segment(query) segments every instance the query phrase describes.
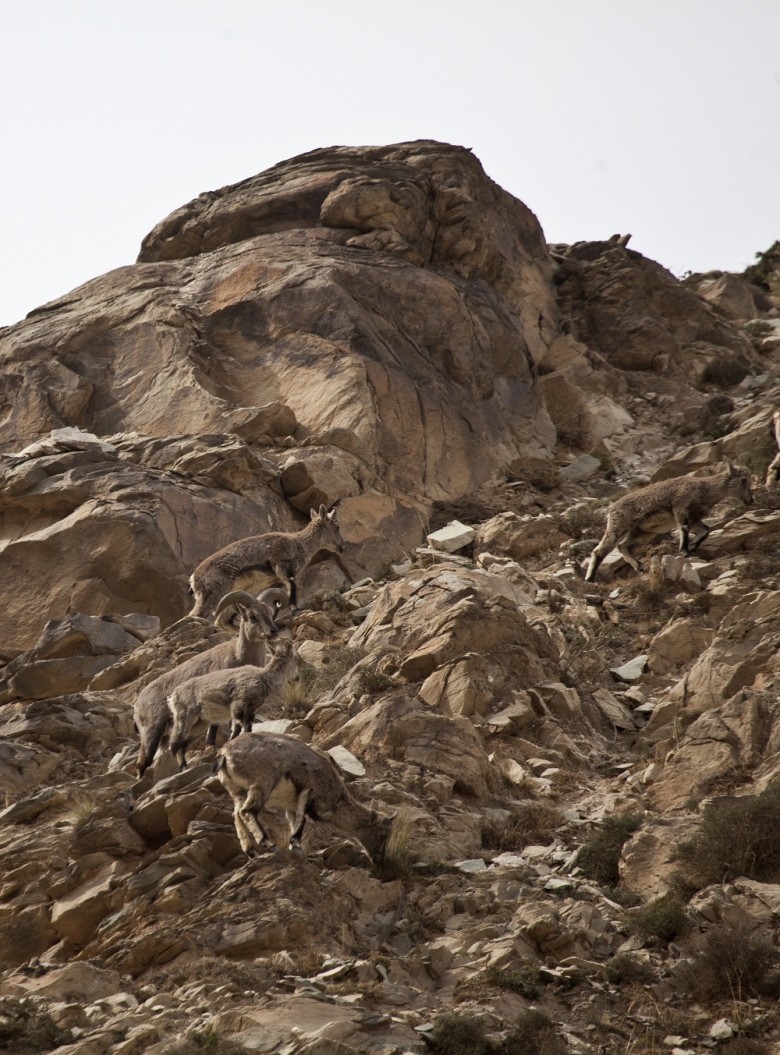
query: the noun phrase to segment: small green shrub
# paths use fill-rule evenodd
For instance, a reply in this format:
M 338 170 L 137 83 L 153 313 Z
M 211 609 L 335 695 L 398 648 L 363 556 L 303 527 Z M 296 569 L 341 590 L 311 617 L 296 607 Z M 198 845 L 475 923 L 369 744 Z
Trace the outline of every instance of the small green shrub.
M 492 964 L 484 973 L 484 979 L 489 985 L 516 993 L 530 1000 L 535 1000 L 540 997 L 542 990 L 541 976 L 538 969 L 530 965 L 501 967 Z
M 745 928 L 720 926 L 706 935 L 690 961 L 684 965 L 677 976 L 684 990 L 697 1000 L 742 1000 L 763 996 L 773 998 L 780 996 L 780 954 L 768 938 L 752 933 Z
M 690 929 L 691 923 L 682 900 L 676 894 L 668 893 L 651 901 L 632 915 L 629 921 L 629 929 L 645 939 L 655 939 L 665 942 L 671 941 L 676 937 L 684 934 Z
M 682 865 L 684 877 L 697 888 L 713 883 L 724 882 L 741 875 L 758 880 L 772 878 L 780 867 L 780 782 L 755 796 L 740 796 L 710 803 L 705 807 L 699 832 L 692 838 L 681 844 L 676 854 Z
M 595 834 L 581 849 L 576 859 L 576 863 L 589 878 L 604 884 L 615 885 L 619 879 L 619 871 L 618 866 L 623 845 L 640 827 L 643 819 L 640 813 L 627 813 L 604 818 Z

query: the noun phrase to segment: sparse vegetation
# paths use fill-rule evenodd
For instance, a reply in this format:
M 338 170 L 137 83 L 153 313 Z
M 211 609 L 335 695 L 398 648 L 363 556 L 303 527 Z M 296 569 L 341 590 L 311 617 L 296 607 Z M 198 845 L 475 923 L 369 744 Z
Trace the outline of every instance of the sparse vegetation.
M 85 827 L 105 803 L 103 798 L 98 797 L 97 793 L 80 790 L 74 794 L 70 800 L 68 815 L 75 831 L 79 832 Z
M 212 981 L 216 976 L 220 978 L 221 984 L 230 985 L 244 992 L 264 993 L 277 977 L 268 968 L 223 957 L 208 955 L 195 957 L 163 967 L 154 972 L 154 984 L 160 989 L 164 991 L 201 981 Z
M 71 1042 L 73 1038 L 71 1032 L 58 1026 L 49 1013 L 37 1006 L 30 1000 L 5 997 L 0 999 L 0 1050 L 7 1055 L 24 1055 L 41 1052 L 50 1052 L 55 1048 Z
M 571 505 L 558 516 L 558 525 L 563 532 L 574 539 L 581 539 L 583 535 L 587 536 L 592 535 L 596 540 L 603 532 L 606 514 L 605 501 L 593 502 L 586 502 L 582 501 Z
M 647 572 L 632 582 L 630 588 L 630 592 L 633 597 L 637 609 L 645 615 L 656 615 L 666 608 L 679 591 L 679 585 L 667 580 L 664 576 L 660 565 L 653 563 Z
M 306 716 L 312 705 L 312 688 L 315 678 L 313 670 L 309 667 L 301 667 L 298 678 L 285 683 L 280 690 L 280 695 L 283 713 L 286 718 L 300 718 Z
M 484 979 L 491 986 L 517 993 L 529 1000 L 537 1000 L 542 992 L 542 983 L 539 969 L 530 964 L 525 964 L 518 966 L 499 967 L 495 965 L 488 967 L 484 973 Z
M 780 270 L 780 240 L 776 240 L 767 250 L 756 253 L 756 262 L 746 267 L 742 274 L 747 281 L 758 286 L 767 292 L 771 292 L 773 283 L 777 283 L 777 274 Z
M 765 478 L 768 467 L 778 452 L 776 440 L 773 432 L 768 431 L 753 438 L 749 449 L 740 457 L 743 463 L 757 479 L 761 480 Z M 759 498 L 758 492 L 755 497 Z
M 566 1055 L 568 1048 L 558 1031 L 556 1024 L 544 1013 L 535 1009 L 530 1009 L 518 1018 L 516 1025 L 507 1035 L 498 1050 L 501 1055 Z
M 700 380 L 704 384 L 714 384 L 722 388 L 729 388 L 738 384 L 746 377 L 749 372 L 747 365 L 741 360 L 732 356 L 726 356 L 720 359 L 714 359 L 708 363 L 702 372 Z
M 632 932 L 638 934 L 644 939 L 653 939 L 663 942 L 668 942 L 690 930 L 691 922 L 681 898 L 675 893 L 668 893 L 650 901 L 647 905 L 635 911 L 629 919 L 629 926 Z
M 626 953 L 622 953 L 612 957 L 607 966 L 607 978 L 610 983 L 617 986 L 626 986 L 650 984 L 656 980 L 655 973 L 650 965 L 634 956 Z
M 770 878 L 780 866 L 780 782 L 757 795 L 736 797 L 707 804 L 704 810 L 699 832 L 679 846 L 676 856 L 681 861 L 683 877 L 697 888 L 713 883 L 720 883 L 741 875 L 760 880 Z
M 482 848 L 502 852 L 519 850 L 528 845 L 549 843 L 558 829 L 565 822 L 562 814 L 554 807 L 542 802 L 527 802 L 516 807 L 508 817 L 483 817 L 481 828 Z
M 381 672 L 367 667 L 361 667 L 358 672 L 359 691 L 369 695 L 374 695 L 387 691 L 396 687 L 392 679 Z
M 384 881 L 403 878 L 411 874 L 416 859 L 411 846 L 411 841 L 414 824 L 413 814 L 407 810 L 401 810 L 393 822 L 390 834 L 385 847 L 384 855 L 379 872 Z
M 165 1055 L 248 1055 L 249 1049 L 210 1030 L 194 1032 L 187 1037 L 166 1048 Z
M 771 938 L 741 926 L 732 928 L 722 925 L 706 934 L 691 960 L 683 965 L 677 976 L 684 990 L 696 1000 L 744 1000 L 763 996 L 773 998 L 780 996 L 780 952 L 772 946 Z
M 0 966 L 15 967 L 40 954 L 51 942 L 38 911 L 33 907 L 19 912 L 0 925 Z
M 719 1055 L 771 1055 L 772 1050 L 767 1042 L 760 1039 L 744 1037 L 735 1037 L 718 1048 Z
M 618 866 L 623 845 L 640 827 L 643 819 L 641 813 L 626 813 L 604 818 L 595 834 L 581 849 L 575 862 L 588 877 L 604 884 L 615 885 L 619 880 L 619 871 Z
M 332 690 L 341 679 L 358 663 L 363 656 L 362 652 L 344 647 L 337 647 L 328 651 L 322 666 L 317 669 L 310 687 L 312 697 L 316 698 Z
M 438 1017 L 431 1032 L 426 1039 L 434 1055 L 495 1055 L 495 1046 L 488 1040 L 484 1024 L 474 1016 L 454 1013 L 449 1013 Z
M 426 1039 L 434 1055 L 565 1055 L 568 1049 L 553 1021 L 540 1010 L 531 1009 L 519 1017 L 513 1028 L 507 1032 L 501 1040 L 493 1041 L 488 1037 L 485 1025 L 476 1016 L 461 1014 L 446 1014 L 438 1018 L 432 1032 Z

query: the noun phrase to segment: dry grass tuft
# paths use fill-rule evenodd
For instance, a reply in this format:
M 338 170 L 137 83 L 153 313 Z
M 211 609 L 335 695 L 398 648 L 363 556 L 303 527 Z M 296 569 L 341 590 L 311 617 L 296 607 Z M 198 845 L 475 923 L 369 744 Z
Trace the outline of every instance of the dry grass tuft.
M 416 861 L 416 857 L 411 846 L 414 827 L 414 816 L 411 811 L 402 809 L 392 823 L 391 831 L 386 844 L 380 871 L 383 879 L 388 880 L 402 878 L 410 874 Z
M 507 818 L 484 818 L 481 826 L 482 848 L 502 852 L 519 850 L 529 845 L 549 844 L 564 821 L 562 814 L 554 807 L 546 803 L 537 801 L 520 804 Z

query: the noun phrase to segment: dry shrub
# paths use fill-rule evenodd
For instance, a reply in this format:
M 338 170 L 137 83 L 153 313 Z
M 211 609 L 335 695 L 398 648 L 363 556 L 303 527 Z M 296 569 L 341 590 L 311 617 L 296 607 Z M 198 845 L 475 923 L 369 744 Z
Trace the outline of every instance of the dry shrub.
M 740 1000 L 764 996 L 774 998 L 780 996 L 780 952 L 772 946 L 771 940 L 742 926 L 732 928 L 721 926 L 706 935 L 695 952 L 691 961 L 685 964 L 677 976 L 684 990 L 695 999 L 716 1001 L 721 999 Z
M 16 967 L 41 954 L 51 943 L 51 932 L 44 924 L 39 913 L 39 906 L 34 906 L 16 914 L 0 926 L 0 966 L 9 967 Z
M 746 377 L 749 372 L 748 368 L 744 362 L 732 356 L 727 356 L 710 361 L 703 370 L 700 379 L 702 384 L 714 384 L 722 388 L 729 388 L 738 384 Z
M 607 965 L 607 978 L 610 983 L 617 986 L 628 985 L 641 985 L 653 983 L 656 979 L 655 973 L 650 965 L 629 954 L 621 953 L 613 957 Z
M 20 1055 L 28 1053 L 49 1052 L 72 1041 L 72 1031 L 60 1028 L 48 1013 L 28 1000 L 6 997 L 0 999 L 0 1050 L 6 1055 Z
M 222 1037 L 211 1030 L 205 1031 L 196 1031 L 183 1039 L 170 1045 L 165 1048 L 164 1055 L 248 1055 L 249 1049 L 238 1043 Z
M 659 565 L 653 564 L 646 573 L 634 581 L 630 589 L 637 609 L 645 615 L 656 615 L 665 609 L 668 604 L 676 597 L 680 589 L 679 584 L 670 582 L 665 578 Z
M 275 980 L 275 975 L 268 968 L 212 955 L 204 955 L 198 957 L 170 964 L 155 971 L 152 976 L 155 986 L 164 991 L 201 981 L 211 981 L 216 977 L 220 978 L 222 984 L 233 985 L 236 989 L 246 992 L 264 993 Z
M 630 930 L 645 939 L 654 939 L 667 942 L 690 931 L 691 922 L 681 898 L 673 893 L 667 893 L 651 901 L 631 915 L 629 922 Z
M 699 832 L 692 838 L 681 844 L 677 851 L 677 857 L 682 862 L 684 877 L 698 888 L 742 876 L 760 880 L 773 878 L 780 867 L 780 782 L 755 796 L 741 796 L 708 803 L 705 807 Z
M 282 687 L 279 694 L 282 704 L 283 715 L 287 718 L 296 718 L 305 717 L 312 705 L 312 695 L 311 691 L 315 676 L 311 668 L 304 668 L 297 679 L 285 683 Z
M 485 981 L 491 986 L 519 994 L 529 1000 L 537 1000 L 540 996 L 542 989 L 542 979 L 539 969 L 529 964 L 518 966 L 499 967 L 494 964 L 487 968 L 483 976 Z
M 434 1055 L 495 1055 L 495 1046 L 488 1040 L 484 1024 L 476 1017 L 462 1014 L 448 1013 L 438 1017 L 431 1032 L 426 1039 Z
M 390 833 L 386 843 L 382 860 L 378 870 L 384 881 L 403 878 L 411 873 L 416 860 L 411 844 L 414 825 L 414 816 L 409 810 L 401 810 L 393 822 Z
M 519 850 L 528 845 L 549 844 L 564 820 L 562 814 L 553 806 L 540 802 L 530 802 L 519 805 L 508 818 L 484 818 L 481 827 L 482 848 L 502 852 Z
M 478 1018 L 469 1015 L 447 1014 L 439 1017 L 427 1041 L 434 1055 L 566 1055 L 568 1049 L 554 1022 L 540 1010 L 532 1009 L 519 1016 L 515 1025 L 500 1041 L 491 1041 L 487 1035 L 486 1027 Z
M 718 1055 L 771 1055 L 772 1049 L 768 1042 L 758 1039 L 743 1037 L 737 1037 L 728 1041 L 723 1045 L 718 1047 Z
M 619 861 L 624 843 L 639 829 L 643 819 L 640 813 L 627 813 L 604 818 L 595 834 L 580 850 L 575 862 L 589 878 L 604 884 L 615 885 L 619 880 Z
M 606 516 L 604 505 L 602 501 L 582 501 L 574 504 L 560 514 L 557 519 L 560 530 L 573 539 L 580 539 L 584 536 L 594 536 L 598 538 L 603 532 Z
M 312 697 L 316 698 L 332 690 L 341 679 L 357 664 L 364 654 L 357 650 L 344 647 L 337 647 L 328 651 L 323 660 L 323 666 L 317 669 L 310 687 Z
M 498 1049 L 499 1055 L 566 1055 L 569 1048 L 559 1033 L 556 1024 L 544 1013 L 535 1009 L 530 1009 L 518 1018 L 516 1025 L 507 1035 Z

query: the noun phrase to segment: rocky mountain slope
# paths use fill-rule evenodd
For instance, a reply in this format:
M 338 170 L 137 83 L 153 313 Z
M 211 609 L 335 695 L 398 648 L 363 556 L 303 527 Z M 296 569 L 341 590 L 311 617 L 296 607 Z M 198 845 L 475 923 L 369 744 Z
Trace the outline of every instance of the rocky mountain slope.
M 94 280 L 0 332 L 0 491 L 5 602 L 0 613 L 0 843 L 0 1049 L 97 1055 L 186 1055 L 191 1052 L 384 1053 L 780 1052 L 780 818 L 778 685 L 780 500 L 764 477 L 778 449 L 771 418 L 780 400 L 780 277 L 775 246 L 746 277 L 713 273 L 680 280 L 618 239 L 547 247 L 536 216 L 489 180 L 469 150 L 421 141 L 382 148 L 318 150 L 187 204 L 144 238 L 138 263 Z M 138 781 L 131 705 L 145 683 L 225 636 L 203 620 L 189 617 L 188 574 L 209 552 L 251 533 L 302 528 L 312 507 L 337 502 L 350 580 L 329 560 L 305 575 L 294 633 L 304 674 L 256 718 L 255 729 L 285 733 L 332 752 L 356 798 L 397 815 L 389 859 L 376 866 L 346 834 L 323 823 L 308 826 L 304 858 L 283 850 L 246 861 L 208 748 L 190 749 L 190 767 L 180 773 L 166 750 Z M 685 560 L 669 535 L 636 547 L 647 568 L 637 575 L 614 553 L 591 585 L 582 575 L 612 499 L 641 482 L 716 469 L 726 457 L 751 468 L 755 502 L 748 509 L 717 506 L 703 547 Z M 452 520 L 469 527 L 449 553 L 425 541 Z

